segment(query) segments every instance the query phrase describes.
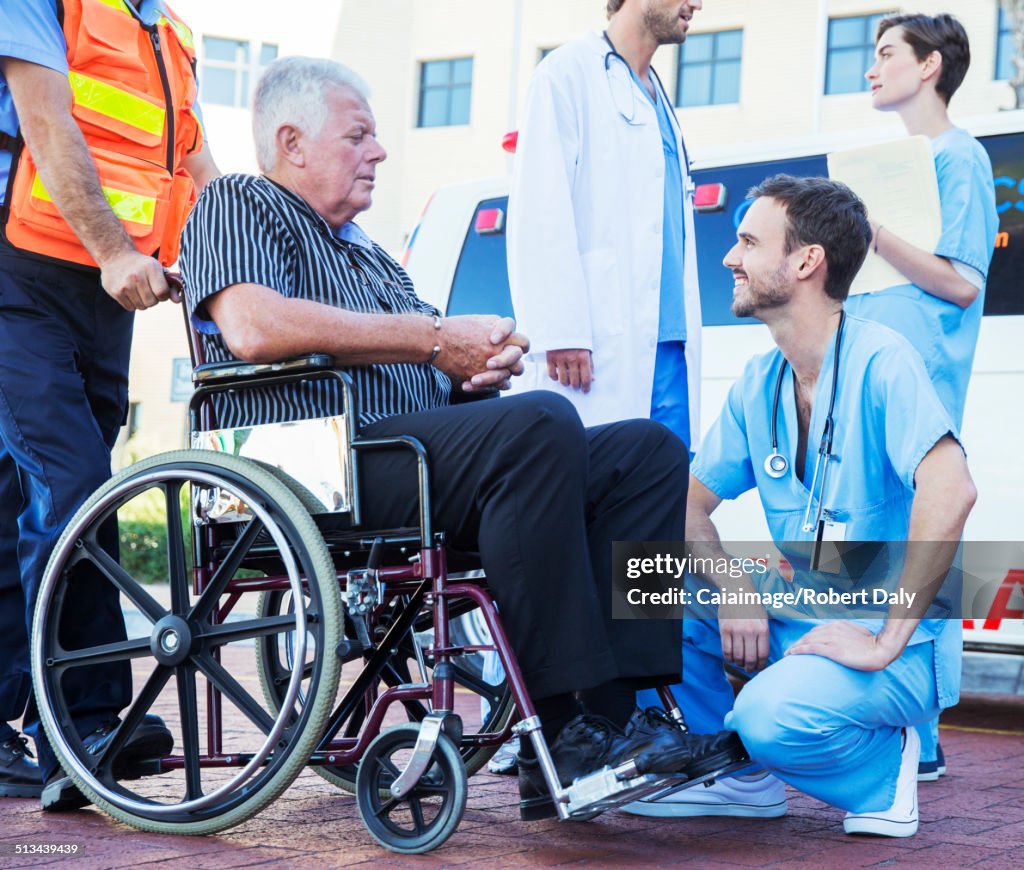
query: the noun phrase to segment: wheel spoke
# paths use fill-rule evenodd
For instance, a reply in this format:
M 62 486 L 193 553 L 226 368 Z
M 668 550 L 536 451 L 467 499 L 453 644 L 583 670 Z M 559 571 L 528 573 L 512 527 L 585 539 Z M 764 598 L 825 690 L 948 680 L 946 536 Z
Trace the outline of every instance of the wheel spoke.
M 235 621 L 204 628 L 203 633 L 203 639 L 212 645 L 217 646 L 237 641 L 278 634 L 284 630 L 295 629 L 295 616 L 281 616 Z
M 399 803 L 395 798 L 390 798 L 377 809 L 373 811 L 377 817 L 387 817 L 395 807 L 399 805 Z
M 450 790 L 447 785 L 442 782 L 431 784 L 423 784 L 422 779 L 414 788 L 412 793 L 420 797 L 435 796 L 447 796 Z
M 183 616 L 187 613 L 189 604 L 189 587 L 183 527 L 181 517 L 180 495 L 183 481 L 174 481 L 164 484 L 165 495 L 168 573 L 173 613 Z
M 160 619 L 167 615 L 167 610 L 163 607 L 94 540 L 83 540 L 83 545 L 88 557 L 105 576 L 154 624 Z
M 426 830 L 426 826 L 421 803 L 419 798 L 410 795 L 408 800 L 410 809 L 412 815 L 416 833 L 421 834 Z
M 503 686 L 488 683 L 467 669 L 452 662 L 452 669 L 454 673 L 454 681 L 459 685 L 472 691 L 487 701 L 493 709 L 497 707 L 502 697 L 500 690 Z
M 200 754 L 198 718 L 198 706 L 195 671 L 192 667 L 185 665 L 176 668 L 176 677 L 178 692 L 179 711 L 183 738 L 183 748 L 186 782 L 186 800 L 193 800 L 202 796 L 201 770 L 199 758 Z
M 128 640 L 70 651 L 61 650 L 61 654 L 47 662 L 48 667 L 62 669 L 130 660 L 151 655 L 150 639 L 148 637 Z
M 189 614 L 190 619 L 202 621 L 207 618 L 241 565 L 263 527 L 262 522 L 255 518 L 248 522 L 233 544 Z
M 389 773 L 395 778 L 391 781 L 397 780 L 400 775 L 400 772 L 396 765 L 388 758 L 382 757 L 376 758 L 380 767 Z
M 113 760 L 129 740 L 169 680 L 172 673 L 170 668 L 157 666 L 154 670 L 126 713 L 121 724 L 98 760 L 98 769 L 103 769 L 108 759 Z
M 194 657 L 195 665 L 223 695 L 227 697 L 256 727 L 269 734 L 274 724 L 274 720 L 258 703 L 247 690 L 226 671 L 221 664 L 208 655 Z

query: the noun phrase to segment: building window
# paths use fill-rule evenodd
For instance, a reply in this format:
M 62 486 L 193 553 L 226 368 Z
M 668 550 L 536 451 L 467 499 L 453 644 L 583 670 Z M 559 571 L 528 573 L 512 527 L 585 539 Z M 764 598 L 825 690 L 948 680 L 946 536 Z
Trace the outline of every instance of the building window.
M 421 62 L 418 126 L 423 127 L 469 124 L 473 65 L 473 58 L 461 58 L 449 60 Z
M 201 98 L 203 103 L 245 108 L 249 107 L 252 93 L 262 69 L 278 56 L 278 47 L 273 44 L 252 42 L 226 38 L 204 36 L 203 41 L 203 61 L 199 76 L 202 93 Z
M 1000 6 L 999 11 L 996 58 L 995 79 L 1000 80 L 1008 80 L 1012 78 L 1014 73 L 1013 59 L 1015 52 L 1013 26 L 1004 8 Z
M 725 31 L 690 35 L 680 49 L 676 96 L 676 106 L 683 107 L 739 103 L 741 61 L 743 34 L 742 29 Z
M 835 94 L 865 92 L 869 90 L 869 85 L 864 75 L 874 62 L 875 46 L 875 35 L 878 22 L 892 13 L 882 13 L 873 15 L 838 18 L 830 18 L 828 26 L 828 37 L 825 94 Z

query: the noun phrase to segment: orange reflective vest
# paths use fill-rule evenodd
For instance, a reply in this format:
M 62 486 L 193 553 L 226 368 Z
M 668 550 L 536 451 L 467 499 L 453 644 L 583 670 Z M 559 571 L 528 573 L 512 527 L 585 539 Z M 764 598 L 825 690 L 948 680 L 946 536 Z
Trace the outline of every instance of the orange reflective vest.
M 196 195 L 195 186 L 181 165 L 184 157 L 202 149 L 202 132 L 192 108 L 196 99 L 195 54 L 191 31 L 173 13 L 163 14 L 155 25 L 143 25 L 130 9 L 126 0 L 57 0 L 66 42 L 73 116 L 82 131 L 108 203 L 140 251 L 156 257 L 165 267 L 176 261 L 180 234 Z M 58 210 L 40 178 L 31 154 L 20 136 L 16 139 L 4 207 L 3 228 L 7 241 L 19 249 L 59 260 L 93 267 L 97 265 Z

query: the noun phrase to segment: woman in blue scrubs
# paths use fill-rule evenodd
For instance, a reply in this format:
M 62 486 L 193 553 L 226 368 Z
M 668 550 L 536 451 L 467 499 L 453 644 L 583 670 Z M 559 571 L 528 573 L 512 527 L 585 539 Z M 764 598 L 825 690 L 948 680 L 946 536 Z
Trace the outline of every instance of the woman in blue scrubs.
M 875 63 L 865 74 L 871 85 L 872 104 L 878 111 L 897 111 L 909 135 L 926 135 L 932 142 L 941 205 L 942 233 L 934 252 L 919 249 L 873 221 L 873 250 L 908 278 L 909 283 L 851 297 L 846 306 L 849 313 L 882 323 L 906 336 L 922 357 L 935 389 L 958 429 L 962 424 L 966 394 L 984 306 L 985 284 L 998 226 L 992 170 L 986 150 L 966 131 L 952 124 L 947 105 L 963 80 L 970 63 L 970 48 L 964 28 L 954 16 L 898 15 L 885 18 L 878 25 Z M 945 772 L 936 721 L 918 728 L 922 741 L 920 779 L 933 780 Z

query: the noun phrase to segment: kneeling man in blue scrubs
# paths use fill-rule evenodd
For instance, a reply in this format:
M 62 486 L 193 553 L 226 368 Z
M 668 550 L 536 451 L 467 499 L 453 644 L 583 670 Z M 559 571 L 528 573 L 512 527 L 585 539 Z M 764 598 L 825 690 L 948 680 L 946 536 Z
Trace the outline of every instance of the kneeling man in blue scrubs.
M 829 552 L 830 541 L 898 542 L 880 556 L 896 603 L 878 605 L 872 591 L 857 618 L 840 618 L 843 612 L 721 602 L 716 619 L 684 621 L 683 706 L 693 727 L 719 722 L 739 733 L 752 758 L 768 772 L 631 804 L 628 811 L 655 816 L 719 815 L 776 816 L 786 812 L 783 782 L 846 811 L 845 832 L 908 837 L 918 830 L 917 772 L 920 743 L 913 727 L 958 701 L 962 639 L 956 590 L 943 583 L 976 493 L 953 422 L 936 394 L 919 355 L 903 337 L 888 328 L 844 313 L 844 302 L 872 237 L 863 203 L 839 182 L 779 175 L 759 184 L 724 263 L 735 275 L 733 313 L 766 323 L 778 348 L 749 361 L 691 467 L 685 531 L 696 555 L 726 557 L 711 515 L 720 503 L 757 487 L 772 537 L 796 569 L 792 583 L 773 572 L 755 577 L 704 576 L 717 592 L 845 588 L 812 558 L 816 549 Z M 756 674 L 734 700 L 724 677 L 724 661 Z

